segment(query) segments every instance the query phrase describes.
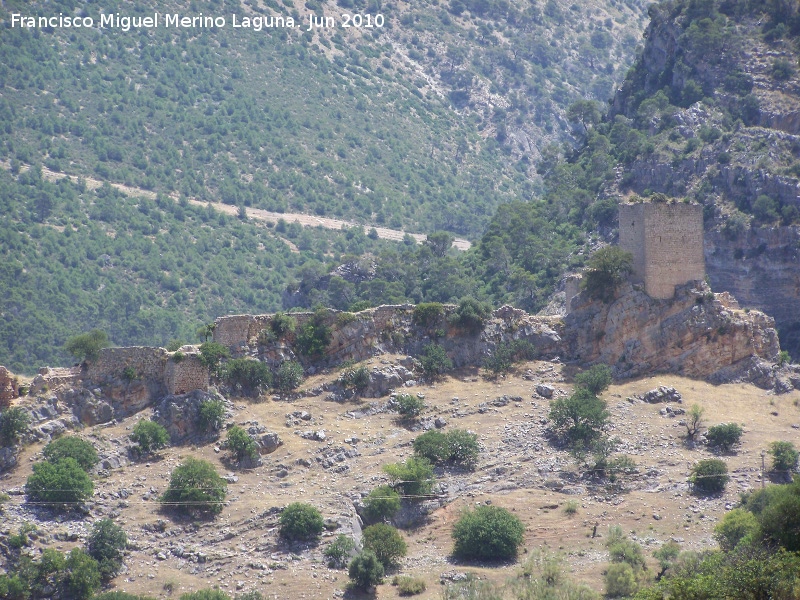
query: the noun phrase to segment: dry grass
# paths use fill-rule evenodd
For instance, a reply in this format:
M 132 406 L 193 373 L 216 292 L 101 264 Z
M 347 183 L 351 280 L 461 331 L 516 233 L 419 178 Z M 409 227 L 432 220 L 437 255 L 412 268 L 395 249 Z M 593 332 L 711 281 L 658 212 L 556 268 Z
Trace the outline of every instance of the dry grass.
M 791 426 L 800 423 L 799 393 L 776 397 L 749 385 L 712 386 L 703 382 L 665 375 L 616 384 L 605 394 L 612 416 L 612 432 L 639 466 L 640 475 L 626 481 L 627 491 L 623 493 L 580 480 L 580 470 L 568 455 L 549 446 L 541 433 L 550 402 L 535 396 L 535 384 L 546 380 L 567 394 L 572 388 L 562 380 L 560 365 L 533 361 L 499 382 L 485 381 L 472 369 L 429 386 L 412 387 L 407 391 L 424 393 L 428 407 L 423 416 L 444 415 L 449 425 L 478 432 L 483 449 L 476 472 L 444 471 L 439 479 L 445 483 L 447 502 L 418 527 L 404 531 L 410 550 L 399 572 L 425 579 L 428 590 L 419 598 L 439 598 L 441 572 L 468 571 L 500 581 L 518 572 L 519 564 L 488 566 L 451 564 L 449 556 L 452 544 L 450 530 L 462 508 L 489 501 L 515 512 L 527 527 L 523 554 L 542 547 L 565 554 L 574 576 L 599 590 L 607 556 L 603 537 L 591 538 L 595 524 L 600 537 L 615 523 L 634 534 L 649 555 L 664 541 L 675 538 L 687 549 L 713 548 L 712 525 L 746 490 L 760 486 L 761 453 L 772 440 L 798 440 L 798 431 Z M 97 481 L 96 500 L 105 499 L 102 515 L 118 509 L 117 522 L 124 526 L 136 547 L 127 559 L 128 571 L 115 580 L 118 589 L 168 598 L 164 583 L 172 582 L 174 598 L 186 591 L 218 585 L 233 595 L 239 582 L 242 590 L 257 589 L 270 598 L 331 598 L 347 584 L 346 572 L 327 569 L 321 551 L 337 532 L 328 533 L 316 549 L 289 548 L 277 539 L 276 517 L 255 518 L 271 508 L 297 501 L 311 502 L 326 516 L 346 523 L 353 517 L 353 499 L 386 481 L 381 466 L 411 456 L 414 433 L 401 425 L 391 411 L 356 419 L 347 413 L 386 399 L 341 404 L 325 400 L 323 395 L 289 402 L 268 400 L 258 403 L 236 399 L 235 423 L 255 420 L 280 434 L 284 444 L 256 470 L 237 473 L 239 480 L 229 485 L 228 504 L 216 520 L 195 522 L 160 513 L 156 502 L 141 498 L 151 487 L 161 493 L 167 486 L 170 470 L 187 456 L 208 459 L 226 473 L 214 446 L 167 448 L 161 460 L 128 465 Z M 705 410 L 706 425 L 734 421 L 744 426 L 743 444 L 735 454 L 724 456 L 734 477 L 722 497 L 702 498 L 689 495 L 685 484 L 692 462 L 712 454 L 702 446 L 692 450 L 684 444 L 685 427 L 659 413 L 661 406 L 625 400 L 660 385 L 674 385 L 683 395 L 683 408 L 698 402 Z M 350 447 L 343 440 L 356 436 L 360 456 L 346 461 L 350 470 L 338 474 L 322 468 L 315 458 L 323 447 Z M 4 478 L 3 489 L 23 486 L 39 447 L 26 448 L 19 467 Z M 100 426 L 91 431 L 100 446 L 127 437 L 136 417 L 109 428 Z M 209 559 L 200 564 L 173 556 L 166 551 L 176 544 L 203 551 Z M 477 406 L 505 394 L 523 399 L 480 413 Z M 314 421 L 285 427 L 286 414 L 302 409 L 311 413 Z M 294 430 L 324 429 L 329 439 L 322 443 L 303 439 Z M 165 533 L 151 533 L 141 528 L 162 518 L 168 523 Z M 124 488 L 134 492 L 125 506 L 109 495 Z M 396 587 L 380 586 L 377 598 L 398 598 Z M 307 390 L 337 376 L 333 373 L 308 380 Z M 578 514 L 568 515 L 563 509 L 568 501 L 578 501 Z M 53 542 L 56 548 L 68 549 L 72 543 Z M 564 494 L 549 488 L 565 483 Z M 310 459 L 311 467 L 302 466 L 297 459 Z M 160 550 L 168 554 L 165 561 L 155 557 Z M 22 498 L 14 495 L 11 504 L 22 504 Z M 50 522 L 44 529 L 62 527 Z M 92 517 L 101 516 L 95 505 Z

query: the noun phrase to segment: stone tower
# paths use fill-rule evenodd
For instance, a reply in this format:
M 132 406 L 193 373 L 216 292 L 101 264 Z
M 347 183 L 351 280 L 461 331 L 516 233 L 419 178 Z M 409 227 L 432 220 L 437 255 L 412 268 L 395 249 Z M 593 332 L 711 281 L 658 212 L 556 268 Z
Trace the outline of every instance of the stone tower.
M 619 208 L 619 246 L 633 254 L 633 268 L 632 281 L 643 284 L 648 295 L 656 299 L 671 299 L 674 295 L 675 287 L 691 281 L 705 279 L 705 266 L 703 248 L 703 207 L 697 204 L 657 202 L 644 202 L 631 204 L 621 204 Z

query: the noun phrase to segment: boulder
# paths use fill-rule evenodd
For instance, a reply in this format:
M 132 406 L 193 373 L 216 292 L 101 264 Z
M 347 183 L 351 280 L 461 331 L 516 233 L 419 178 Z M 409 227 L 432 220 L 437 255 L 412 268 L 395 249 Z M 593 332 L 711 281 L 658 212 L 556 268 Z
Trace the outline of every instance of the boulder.
M 549 399 L 553 397 L 555 390 L 553 386 L 546 384 L 538 384 L 536 387 L 536 393 L 540 396 L 544 398 Z

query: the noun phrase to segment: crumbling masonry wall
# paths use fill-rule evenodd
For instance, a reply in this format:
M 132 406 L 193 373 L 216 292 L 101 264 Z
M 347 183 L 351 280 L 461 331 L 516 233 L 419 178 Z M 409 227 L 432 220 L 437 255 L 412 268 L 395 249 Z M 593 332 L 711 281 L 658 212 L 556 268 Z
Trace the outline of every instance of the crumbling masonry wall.
M 675 293 L 675 287 L 691 281 L 702 280 L 705 276 L 705 263 L 703 249 L 703 218 L 702 207 L 696 204 L 657 202 L 648 202 L 633 204 L 621 204 L 619 211 L 619 246 L 634 255 L 632 281 L 644 284 L 646 294 L 655 299 L 671 299 Z

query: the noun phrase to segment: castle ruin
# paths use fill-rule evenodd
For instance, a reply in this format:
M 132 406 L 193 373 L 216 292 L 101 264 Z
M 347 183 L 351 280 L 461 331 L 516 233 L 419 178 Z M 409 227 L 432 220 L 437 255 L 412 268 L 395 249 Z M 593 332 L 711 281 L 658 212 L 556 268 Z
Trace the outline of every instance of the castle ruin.
M 633 254 L 633 271 L 631 279 L 634 283 L 643 283 L 646 293 L 654 299 L 673 299 L 676 286 L 692 281 L 705 279 L 705 263 L 703 249 L 703 207 L 697 204 L 663 202 L 621 203 L 619 205 L 619 247 Z

